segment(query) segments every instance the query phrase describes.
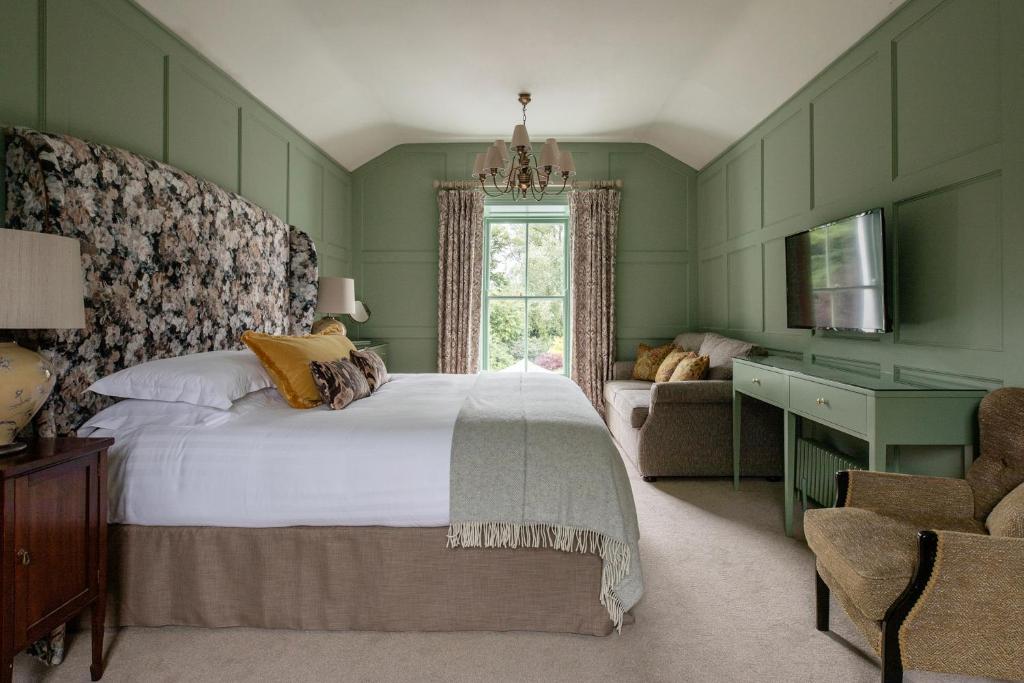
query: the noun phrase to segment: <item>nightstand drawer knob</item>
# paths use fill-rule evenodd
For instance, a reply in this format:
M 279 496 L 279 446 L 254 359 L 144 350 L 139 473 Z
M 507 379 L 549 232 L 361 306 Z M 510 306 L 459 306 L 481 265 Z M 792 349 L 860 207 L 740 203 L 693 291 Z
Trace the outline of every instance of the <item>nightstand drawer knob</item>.
M 22 548 L 17 551 L 16 556 L 20 561 L 22 565 L 29 565 L 31 562 L 31 558 L 29 553 L 26 549 Z
M 755 377 L 751 379 L 751 382 L 754 384 L 759 385 L 761 384 L 761 380 L 758 378 Z

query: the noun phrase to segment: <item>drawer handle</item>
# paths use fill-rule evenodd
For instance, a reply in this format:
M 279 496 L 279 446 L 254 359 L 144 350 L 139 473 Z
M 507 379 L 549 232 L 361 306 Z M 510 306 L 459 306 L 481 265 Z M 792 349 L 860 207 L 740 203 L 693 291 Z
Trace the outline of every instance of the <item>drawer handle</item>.
M 761 384 L 761 380 L 758 378 L 755 377 L 751 379 L 751 382 L 754 384 L 759 385 Z
M 829 405 L 829 404 L 827 399 L 820 397 L 816 399 L 816 405 L 824 407 Z
M 31 563 L 31 558 L 29 553 L 26 549 L 22 548 L 17 551 L 16 556 L 20 560 L 21 564 L 26 566 Z

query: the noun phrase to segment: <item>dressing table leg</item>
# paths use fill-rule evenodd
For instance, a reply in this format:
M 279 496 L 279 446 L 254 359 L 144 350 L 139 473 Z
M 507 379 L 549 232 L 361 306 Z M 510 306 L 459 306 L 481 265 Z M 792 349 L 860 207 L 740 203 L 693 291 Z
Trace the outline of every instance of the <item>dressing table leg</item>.
M 732 436 L 733 458 L 733 478 L 734 490 L 739 490 L 740 479 L 741 427 L 741 395 L 734 391 L 733 394 L 732 419 Z
M 869 444 L 869 471 L 886 472 L 888 471 L 887 451 L 888 443 L 877 441 L 871 441 Z
M 793 515 L 793 508 L 795 500 L 795 463 L 797 432 L 797 416 L 788 410 L 785 412 L 784 447 L 784 490 L 785 494 L 784 503 L 785 508 L 784 513 L 786 535 L 792 537 L 794 524 Z

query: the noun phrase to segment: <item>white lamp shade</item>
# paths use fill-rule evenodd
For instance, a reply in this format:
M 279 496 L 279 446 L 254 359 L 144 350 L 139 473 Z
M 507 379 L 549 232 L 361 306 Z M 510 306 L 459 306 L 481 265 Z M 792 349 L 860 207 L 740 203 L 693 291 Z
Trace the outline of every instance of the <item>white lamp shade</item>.
M 85 327 L 83 276 L 79 241 L 73 238 L 22 230 L 0 229 L 0 329 L 79 329 Z
M 541 166 L 560 166 L 560 151 L 557 142 L 554 138 L 548 138 L 542 148 L 540 162 Z
M 576 169 L 572 155 L 572 153 L 568 151 L 560 151 L 560 160 L 558 165 L 563 173 L 567 173 L 571 175 L 575 175 Z
M 487 151 L 484 163 L 485 168 L 492 171 L 503 167 L 500 152 L 496 146 L 492 145 Z
M 495 141 L 494 145 L 498 150 L 500 154 L 500 158 L 502 159 L 503 165 L 508 162 L 509 158 L 508 149 L 506 144 L 504 140 L 499 139 Z
M 476 177 L 484 173 L 484 166 L 486 155 L 486 153 L 476 153 L 475 158 L 473 169 L 473 176 Z
M 319 281 L 317 311 L 326 314 L 350 314 L 355 311 L 354 282 L 353 278 L 333 277 L 320 277 Z
M 525 124 L 519 124 L 515 126 L 512 138 L 511 145 L 514 147 L 530 147 L 530 140 Z

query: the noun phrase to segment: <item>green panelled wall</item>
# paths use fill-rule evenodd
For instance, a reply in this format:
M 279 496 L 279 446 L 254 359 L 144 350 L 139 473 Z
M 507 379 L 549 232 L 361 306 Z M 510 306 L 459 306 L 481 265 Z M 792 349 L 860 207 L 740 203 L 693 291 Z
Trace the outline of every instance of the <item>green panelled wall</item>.
M 0 64 L 0 125 L 22 125 L 48 131 L 66 133 L 97 142 L 118 146 L 171 164 L 241 194 L 314 236 L 324 274 L 349 275 L 352 264 L 351 233 L 351 177 L 346 171 L 227 76 L 129 0 L 0 0 L 0 37 L 3 43 Z
M 397 371 L 435 371 L 436 365 L 437 324 L 438 212 L 433 181 L 468 179 L 475 153 L 485 149 L 486 142 L 475 144 L 415 144 L 398 146 L 355 170 L 352 174 L 356 293 L 372 307 L 373 317 L 356 334 L 383 339 L 390 343 L 389 367 Z M 620 179 L 624 180 L 616 271 L 616 299 L 618 356 L 632 359 L 637 342 L 666 340 L 696 324 L 695 297 L 696 171 L 649 145 L 579 143 L 563 145 L 573 152 L 581 180 Z
M 891 372 L 908 381 L 942 380 L 989 388 L 1005 384 L 1024 385 L 1024 22 L 1024 3 L 1019 0 L 912 0 L 700 173 L 698 178 L 699 244 L 698 309 L 700 327 L 755 341 L 769 348 L 801 353 L 809 362 L 870 373 Z M 814 333 L 786 328 L 784 238 L 789 234 L 878 205 L 885 208 L 895 332 L 883 335 Z

